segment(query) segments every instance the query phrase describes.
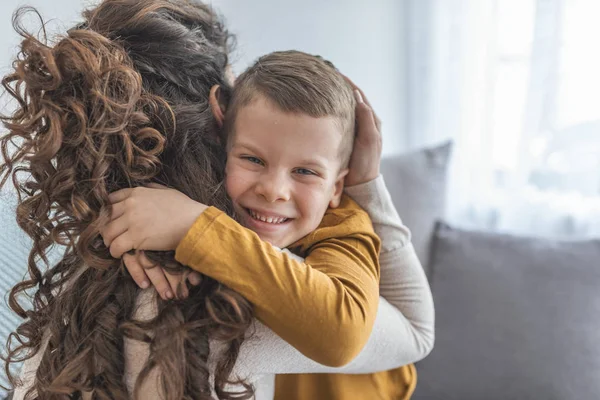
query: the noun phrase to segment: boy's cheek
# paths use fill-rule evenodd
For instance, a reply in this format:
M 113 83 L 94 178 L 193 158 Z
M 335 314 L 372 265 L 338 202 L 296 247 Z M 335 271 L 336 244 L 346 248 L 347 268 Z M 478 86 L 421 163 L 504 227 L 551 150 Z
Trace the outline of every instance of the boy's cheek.
M 313 229 L 316 229 L 319 225 L 323 217 L 329 206 L 330 197 L 326 195 L 325 188 L 320 187 L 318 190 L 308 190 L 304 191 L 300 202 L 306 218 L 311 224 L 315 225 Z
M 228 194 L 232 199 L 238 196 L 248 189 L 253 179 L 254 172 L 238 168 L 233 168 L 227 172 L 225 179 L 226 190 Z
M 227 174 L 225 180 L 225 184 L 227 193 L 231 198 L 235 198 L 237 194 L 240 190 L 239 189 L 239 183 L 237 178 L 235 174 Z

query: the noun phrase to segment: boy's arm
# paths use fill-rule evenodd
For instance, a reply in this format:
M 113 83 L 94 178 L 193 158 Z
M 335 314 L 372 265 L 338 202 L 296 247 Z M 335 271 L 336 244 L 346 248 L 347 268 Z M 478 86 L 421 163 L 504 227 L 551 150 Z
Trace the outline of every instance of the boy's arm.
M 433 298 L 426 276 L 410 240 L 410 231 L 402 222 L 395 208 L 382 176 L 369 182 L 345 188 L 346 193 L 354 199 L 370 215 L 375 231 L 381 239 L 382 248 L 380 256 L 380 295 L 388 301 L 399 310 L 405 318 L 403 322 L 405 334 L 397 339 L 405 343 L 407 353 L 413 350 L 415 359 L 422 359 L 432 350 L 434 343 L 434 322 L 435 318 Z
M 348 363 L 359 353 L 369 338 L 377 312 L 379 275 L 378 262 L 379 240 L 375 234 L 367 214 L 346 195 L 339 208 L 327 212 L 320 227 L 297 244 L 298 248 L 307 255 L 304 263 L 264 242 L 253 232 L 243 227 L 219 210 L 211 208 L 201 214 L 177 248 L 176 259 L 183 264 L 222 282 L 248 299 L 255 306 L 255 315 L 275 332 L 308 357 L 325 365 L 340 366 Z

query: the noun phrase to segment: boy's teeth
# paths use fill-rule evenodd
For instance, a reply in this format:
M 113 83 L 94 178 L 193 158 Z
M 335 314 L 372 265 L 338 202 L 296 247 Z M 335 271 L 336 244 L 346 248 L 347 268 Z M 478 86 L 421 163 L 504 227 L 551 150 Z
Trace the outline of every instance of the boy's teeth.
M 287 218 L 278 218 L 268 217 L 262 216 L 258 214 L 253 210 L 249 210 L 252 217 L 261 221 L 268 223 L 274 223 L 276 224 L 281 223 L 287 220 Z

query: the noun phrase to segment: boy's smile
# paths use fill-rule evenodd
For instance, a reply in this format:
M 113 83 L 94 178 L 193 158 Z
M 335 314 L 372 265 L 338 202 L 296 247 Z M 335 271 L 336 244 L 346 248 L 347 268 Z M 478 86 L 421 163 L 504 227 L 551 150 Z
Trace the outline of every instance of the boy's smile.
M 343 179 L 347 170 L 340 171 L 341 163 L 339 155 L 342 133 L 337 120 L 332 117 L 313 118 L 305 114 L 284 112 L 263 96 L 257 94 L 250 104 L 241 108 L 237 113 L 234 130 L 230 135 L 228 146 L 228 157 L 226 169 L 226 188 L 243 225 L 257 233 L 262 239 L 280 247 L 286 247 L 316 229 L 329 206 L 337 207 L 343 188 Z

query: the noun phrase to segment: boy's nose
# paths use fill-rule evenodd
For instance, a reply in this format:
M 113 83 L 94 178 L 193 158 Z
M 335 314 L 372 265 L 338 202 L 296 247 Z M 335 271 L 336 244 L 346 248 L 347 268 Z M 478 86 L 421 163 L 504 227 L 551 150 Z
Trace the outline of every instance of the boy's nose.
M 279 173 L 269 173 L 263 175 L 256 186 L 256 193 L 265 199 L 266 201 L 271 203 L 279 201 L 288 201 L 290 197 L 289 183 L 284 175 Z

